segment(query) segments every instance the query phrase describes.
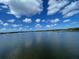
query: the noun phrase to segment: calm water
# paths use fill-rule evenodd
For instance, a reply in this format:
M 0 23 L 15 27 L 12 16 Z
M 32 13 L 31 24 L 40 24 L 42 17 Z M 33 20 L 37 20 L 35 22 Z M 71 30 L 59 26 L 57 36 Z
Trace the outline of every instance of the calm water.
M 79 32 L 30 32 L 28 33 L 23 33 L 7 34 L 0 34 L 0 59 L 79 59 Z

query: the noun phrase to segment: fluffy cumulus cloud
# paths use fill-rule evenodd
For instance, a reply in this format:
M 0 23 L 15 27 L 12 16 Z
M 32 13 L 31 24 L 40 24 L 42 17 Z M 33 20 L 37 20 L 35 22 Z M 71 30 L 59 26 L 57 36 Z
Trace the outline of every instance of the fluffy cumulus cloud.
M 70 19 L 67 19 L 63 21 L 65 23 L 70 22 Z
M 7 22 L 12 23 L 16 22 L 15 21 L 15 19 L 9 19 L 11 20 L 7 20 Z
M 48 24 L 44 27 L 51 29 L 57 25 L 56 23 L 54 24 L 53 24 L 48 25 Z
M 55 24 L 50 25 L 53 27 L 57 25 L 59 25 L 55 23 Z
M 74 1 L 76 2 L 72 2 L 66 7 L 61 11 L 64 16 L 65 17 L 69 17 L 79 13 L 79 1 Z
M 26 23 L 31 23 L 32 21 L 32 19 L 28 18 L 26 18 L 22 21 Z
M 0 0 L 0 3 L 8 4 L 10 0 Z
M 41 19 L 36 19 L 36 21 L 35 19 L 36 23 L 40 23 Z
M 8 26 L 10 24 L 6 23 L 3 23 L 3 26 Z
M 60 21 L 61 20 L 57 18 L 57 19 L 50 20 L 51 23 L 56 23 Z
M 36 23 L 35 28 L 42 28 L 42 25 L 41 24 L 37 24 Z
M 9 25 L 10 24 L 6 22 L 6 23 L 1 20 L 0 21 L 0 25 L 6 26 L 5 27 Z
M 20 1 L 16 0 L 1 0 L 0 2 L 3 3 L 7 4 L 9 6 L 10 10 L 11 13 L 17 16 L 23 16 L 21 15 L 30 16 L 37 14 L 38 14 L 43 10 L 42 3 L 43 3 L 42 0 L 18 0 Z
M 52 26 L 50 25 L 46 25 L 47 28 L 50 28 Z
M 4 21 L 0 20 L 0 25 L 2 25 L 4 27 L 8 26 L 10 24 L 6 22 L 6 24 Z
M 67 4 L 70 2 L 67 0 L 49 0 L 48 5 L 49 5 L 48 9 L 48 13 L 46 14 L 51 15 L 57 12 L 58 11 Z

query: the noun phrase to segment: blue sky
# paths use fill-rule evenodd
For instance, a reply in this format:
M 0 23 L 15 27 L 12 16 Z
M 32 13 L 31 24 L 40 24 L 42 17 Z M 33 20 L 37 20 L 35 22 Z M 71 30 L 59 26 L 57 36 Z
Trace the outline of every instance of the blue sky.
M 79 1 L 77 0 L 33 0 L 35 1 L 31 0 L 27 1 L 29 0 L 18 0 L 20 1 L 16 0 L 0 0 L 0 32 L 15 31 L 24 31 L 28 30 L 26 31 L 33 30 L 40 30 L 55 29 L 70 28 L 79 27 L 79 6 L 78 8 L 79 4 Z

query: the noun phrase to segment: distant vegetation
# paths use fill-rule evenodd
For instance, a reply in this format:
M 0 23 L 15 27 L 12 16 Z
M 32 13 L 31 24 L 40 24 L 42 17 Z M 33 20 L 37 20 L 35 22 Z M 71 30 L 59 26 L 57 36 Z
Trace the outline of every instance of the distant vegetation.
M 69 32 L 79 31 L 79 28 L 69 28 L 67 29 L 55 29 L 45 30 L 41 30 L 29 31 L 23 31 L 11 32 L 1 32 L 0 34 L 8 34 L 15 33 L 19 33 L 32 32 L 44 32 L 51 31 L 55 32 L 60 31 L 71 31 Z
M 72 31 L 79 31 L 79 28 L 70 28 L 67 30 Z

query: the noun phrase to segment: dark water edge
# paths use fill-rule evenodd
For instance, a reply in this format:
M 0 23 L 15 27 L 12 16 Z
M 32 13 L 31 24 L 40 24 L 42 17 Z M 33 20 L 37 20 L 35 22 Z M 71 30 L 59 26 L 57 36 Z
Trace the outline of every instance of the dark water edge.
M 17 31 L 13 32 L 0 32 L 0 34 L 10 34 L 17 33 L 21 33 L 34 32 L 79 32 L 79 27 L 75 28 L 71 28 L 63 29 L 55 29 L 43 30 L 34 30 L 22 31 L 18 31 L 16 32 Z
M 74 33 L 70 32 L 32 32 L 34 33 L 30 32 L 31 33 L 27 32 L 29 33 L 20 33 L 8 34 L 4 34 L 0 35 L 0 44 L 1 44 L 2 41 L 2 45 L 0 45 L 0 49 L 1 50 L 0 53 L 0 59 L 79 59 L 79 50 L 78 52 L 79 48 L 78 43 L 79 43 L 78 41 L 79 37 L 78 36 L 79 32 L 72 32 Z M 6 42 L 3 42 L 4 41 Z
M 45 31 L 23 31 L 11 32 L 0 32 L 0 34 L 11 34 L 22 33 L 26 33 L 35 32 L 33 33 L 37 32 L 35 33 L 39 32 L 43 32 L 41 33 L 46 32 L 79 32 L 79 30 L 75 31 L 69 30 L 71 31 L 61 31 L 59 30 L 55 31 L 57 30 L 53 31 L 51 30 L 47 31 L 43 30 Z

